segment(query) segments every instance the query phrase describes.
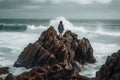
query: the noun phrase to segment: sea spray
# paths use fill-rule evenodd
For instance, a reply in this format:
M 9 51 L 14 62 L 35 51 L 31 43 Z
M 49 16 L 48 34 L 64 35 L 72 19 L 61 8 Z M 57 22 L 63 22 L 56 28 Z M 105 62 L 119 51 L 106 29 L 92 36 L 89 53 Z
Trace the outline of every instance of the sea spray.
M 20 32 L 16 30 L 14 32 L 10 30 L 7 31 L 5 30 L 0 31 L 0 47 L 2 50 L 0 50 L 0 65 L 3 66 L 9 66 L 10 68 L 10 72 L 17 75 L 18 74 L 20 74 L 23 70 L 23 72 L 26 71 L 25 69 L 21 68 L 19 69 L 12 67 L 13 64 L 18 57 L 18 56 L 23 49 L 30 43 L 32 43 L 40 37 L 40 34 L 50 26 L 54 26 L 56 29 L 57 30 L 58 25 L 60 21 L 61 20 L 62 20 L 65 28 L 65 32 L 67 30 L 71 30 L 72 32 L 77 33 L 79 38 L 86 37 L 90 40 L 91 44 L 93 47 L 95 56 L 97 60 L 97 63 L 92 65 L 90 64 L 86 64 L 84 68 L 80 74 L 82 74 L 86 76 L 93 77 L 95 76 L 95 73 L 105 61 L 108 55 L 112 55 L 110 53 L 117 51 L 120 47 L 120 27 L 120 23 L 116 23 L 114 20 L 109 22 L 110 21 L 108 21 L 105 22 L 104 20 L 98 21 L 85 20 L 83 21 L 79 20 L 77 21 L 76 19 L 75 23 L 70 20 L 67 19 L 63 17 L 56 17 L 58 18 L 51 19 L 50 22 L 47 20 L 37 20 L 37 22 L 33 20 L 27 20 L 19 21 L 17 20 L 12 23 L 13 22 L 8 23 L 10 22 L 6 23 L 7 22 L 3 21 L 2 24 L 6 25 L 10 24 L 11 25 L 9 26 L 14 25 L 17 27 L 16 25 L 20 26 L 19 27 L 19 29 L 21 25 L 18 24 L 21 24 L 27 26 L 27 27 L 24 31 Z M 11 50 L 7 52 L 3 50 L 9 50 Z M 47 25 L 42 25 L 42 24 L 46 24 Z M 25 22 L 23 23 L 22 23 L 23 21 Z M 84 23 L 84 25 L 81 24 Z M 107 26 L 106 23 L 106 22 L 107 22 Z M 115 25 L 116 24 L 118 25 Z

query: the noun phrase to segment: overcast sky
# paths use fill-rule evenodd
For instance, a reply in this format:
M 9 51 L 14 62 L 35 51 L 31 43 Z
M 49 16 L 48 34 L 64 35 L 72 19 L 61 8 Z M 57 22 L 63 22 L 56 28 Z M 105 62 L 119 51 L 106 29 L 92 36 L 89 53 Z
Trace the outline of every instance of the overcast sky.
M 41 18 L 39 19 L 46 18 L 52 18 L 60 16 L 63 16 L 67 18 L 76 19 L 120 19 L 120 0 L 0 0 L 0 18 Z

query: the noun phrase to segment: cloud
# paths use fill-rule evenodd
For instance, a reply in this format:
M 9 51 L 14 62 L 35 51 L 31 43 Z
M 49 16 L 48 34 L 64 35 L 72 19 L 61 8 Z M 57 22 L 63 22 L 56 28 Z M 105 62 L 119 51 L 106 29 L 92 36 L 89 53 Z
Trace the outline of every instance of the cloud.
M 95 0 L 50 0 L 52 4 L 53 3 L 58 3 L 56 4 L 61 3 L 76 3 L 85 4 L 89 4 L 93 2 Z
M 36 9 L 41 7 L 38 5 L 27 5 L 22 7 L 25 9 Z
M 109 3 L 113 1 L 111 0 L 96 0 L 97 2 L 102 3 Z
M 0 2 L 3 2 L 5 0 L 0 0 Z
M 64 3 L 73 3 L 86 4 L 98 3 L 102 3 L 106 4 L 112 2 L 112 0 L 50 0 L 50 2 L 55 4 Z
M 46 3 L 48 1 L 46 0 L 30 0 L 31 2 L 36 3 Z
M 62 3 L 66 1 L 64 0 L 65 1 L 61 0 L 50 0 L 51 3 L 56 4 Z
M 61 2 L 61 3 L 79 3 L 79 4 L 91 4 L 94 0 L 58 0 L 59 2 Z M 51 0 L 54 3 L 54 0 Z M 57 0 L 56 1 L 57 1 Z
M 35 8 L 33 9 L 38 8 L 42 6 L 43 6 L 43 7 L 47 5 L 50 5 L 54 4 L 52 5 L 57 4 L 61 4 L 59 5 L 64 4 L 67 6 L 68 3 L 69 5 L 69 3 L 73 5 L 77 5 L 75 4 L 82 5 L 80 4 L 85 5 L 89 5 L 98 3 L 101 4 L 108 4 L 113 2 L 113 0 L 4 0 L 0 0 L 0 9 L 5 9 L 3 8 L 7 9 L 6 8 L 8 9 L 11 8 L 9 9 L 14 8 Z M 120 0 L 114 0 L 117 4 Z
M 87 4 L 98 3 L 102 3 L 106 4 L 112 2 L 112 0 L 30 0 L 31 2 L 36 3 L 50 3 L 55 4 L 59 4 L 63 3 L 61 4 L 66 3 L 72 3 L 83 4 Z

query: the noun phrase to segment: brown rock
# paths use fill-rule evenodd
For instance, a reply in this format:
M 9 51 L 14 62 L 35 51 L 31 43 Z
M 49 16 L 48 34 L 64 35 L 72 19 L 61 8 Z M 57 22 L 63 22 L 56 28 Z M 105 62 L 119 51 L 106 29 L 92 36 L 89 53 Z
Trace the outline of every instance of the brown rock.
M 10 72 L 5 79 L 6 80 L 14 80 L 14 77 Z
M 37 42 L 33 44 L 30 43 L 24 50 L 21 54 L 18 59 L 15 63 L 14 66 L 19 67 L 23 67 L 23 66 L 27 68 L 33 67 L 35 65 L 32 65 L 37 56 L 38 54 L 39 56 L 39 51 L 41 48 L 41 44 L 40 44 Z
M 63 63 L 59 63 L 61 64 L 54 64 L 53 66 L 49 67 L 50 66 L 46 66 L 39 68 L 41 67 L 34 67 L 31 71 L 22 73 L 22 74 L 15 76 L 14 77 L 11 73 L 4 79 L 7 80 L 93 80 L 90 78 L 88 78 L 84 76 L 80 75 L 73 70 L 75 69 L 70 68 L 72 69 L 68 68 L 70 69 L 66 69 Z M 2 77 L 1 80 L 3 80 Z
M 64 36 L 61 38 L 60 39 L 55 29 L 52 26 L 42 33 L 40 37 L 36 42 L 32 44 L 30 43 L 23 51 L 19 56 L 19 57 L 15 63 L 14 66 L 17 67 L 23 67 L 30 68 L 36 66 L 42 66 L 47 65 L 45 64 L 51 65 L 61 62 L 62 62 L 68 66 L 68 64 L 74 64 L 75 61 L 78 61 L 79 63 L 79 64 L 87 62 L 92 63 L 96 62 L 95 61 L 95 58 L 93 56 L 93 50 L 90 44 L 88 39 L 84 38 L 82 40 L 78 40 L 77 37 L 78 36 L 74 33 L 73 33 L 70 31 L 69 30 L 65 32 Z
M 0 76 L 1 74 L 5 74 L 9 73 L 9 67 L 1 67 L 0 70 Z
M 5 80 L 2 78 L 0 78 L 0 80 Z
M 104 65 L 102 65 L 102 66 L 98 72 L 96 74 L 96 80 L 120 80 L 120 49 L 118 52 L 114 53 L 110 56 L 109 55 Z
M 96 61 L 96 60 L 93 55 L 93 48 L 92 48 L 90 43 L 88 39 L 86 38 L 81 39 L 83 40 L 79 40 L 78 46 L 78 50 L 77 48 L 75 59 L 79 62 L 83 64 L 86 62 L 91 63 L 95 63 Z
M 1 78 L 0 79 L 3 80 L 120 80 L 120 50 L 116 53 L 115 53 L 108 57 L 106 62 L 96 74 L 96 77 L 94 78 L 90 78 L 80 75 L 79 73 L 84 65 L 81 65 L 87 62 L 90 63 L 95 63 L 96 61 L 93 55 L 93 49 L 88 39 L 86 38 L 80 39 L 82 40 L 77 39 L 77 35 L 76 34 L 71 32 L 72 31 L 66 31 L 63 37 L 61 38 L 58 36 L 56 30 L 52 27 L 50 27 L 50 28 L 42 33 L 40 37 L 36 42 L 32 44 L 30 43 L 23 51 L 20 55 L 16 62 L 14 66 L 18 67 L 22 66 L 23 67 L 29 68 L 34 67 L 31 71 L 22 73 L 22 74 L 15 76 L 14 76 L 11 74 L 8 75 L 5 79 Z

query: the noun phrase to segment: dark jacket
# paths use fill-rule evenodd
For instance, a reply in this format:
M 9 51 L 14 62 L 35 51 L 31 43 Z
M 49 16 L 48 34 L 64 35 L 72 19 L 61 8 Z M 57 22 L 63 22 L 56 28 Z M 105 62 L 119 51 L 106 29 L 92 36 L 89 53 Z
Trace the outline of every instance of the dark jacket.
M 58 31 L 61 33 L 63 33 L 64 29 L 63 23 L 62 25 L 61 22 L 58 26 Z

